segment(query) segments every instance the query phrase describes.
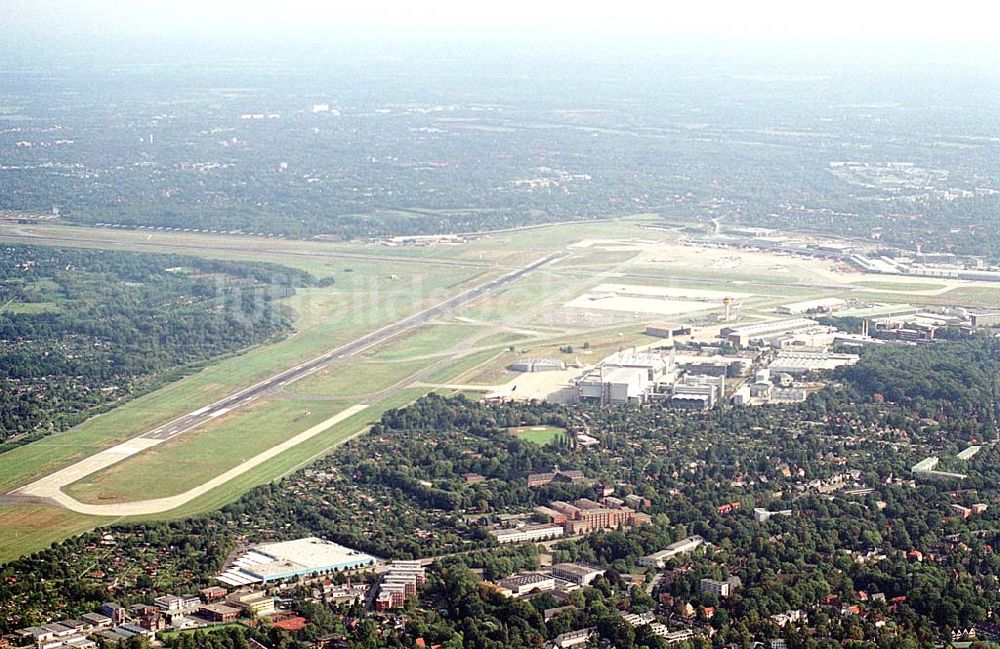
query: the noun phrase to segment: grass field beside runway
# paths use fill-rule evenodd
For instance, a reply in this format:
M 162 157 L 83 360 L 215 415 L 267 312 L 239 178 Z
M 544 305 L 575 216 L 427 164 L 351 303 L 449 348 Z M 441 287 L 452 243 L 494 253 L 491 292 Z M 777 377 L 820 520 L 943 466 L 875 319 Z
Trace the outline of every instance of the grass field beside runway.
M 612 223 L 585 223 L 493 234 L 456 246 L 397 247 L 310 241 L 287 241 L 177 233 L 149 235 L 143 232 L 39 226 L 25 228 L 74 239 L 72 243 L 41 238 L 30 243 L 178 253 L 225 259 L 269 261 L 337 279 L 331 288 L 304 288 L 283 303 L 295 312 L 297 332 L 286 340 L 250 349 L 91 420 L 69 432 L 0 455 L 0 493 L 197 408 L 413 312 L 423 304 L 500 275 L 506 268 L 531 260 L 582 239 L 656 240 L 633 262 L 630 253 L 582 247 L 572 249 L 579 257 L 552 265 L 460 310 L 454 315 L 480 321 L 476 324 L 434 321 L 267 397 L 268 401 L 164 445 L 152 455 L 141 454 L 73 485 L 69 491 L 88 500 L 156 497 L 184 491 L 186 486 L 202 483 L 249 456 L 289 438 L 351 403 L 353 395 L 381 390 L 425 368 L 441 365 L 419 380 L 433 384 L 499 384 L 512 378 L 505 366 L 523 356 L 546 356 L 587 365 L 621 348 L 656 342 L 641 333 L 647 321 L 663 319 L 651 315 L 642 322 L 600 327 L 550 317 L 569 300 L 601 282 L 723 290 L 756 294 L 745 302 L 744 314 L 749 320 L 777 304 L 824 295 L 867 297 L 880 301 L 1000 306 L 1000 287 L 963 286 L 937 296 L 911 296 L 889 293 L 888 283 L 862 281 L 850 286 L 860 276 L 834 273 L 826 262 L 775 257 L 746 266 L 727 260 L 736 253 L 672 245 L 677 233 L 639 229 L 654 220 L 641 216 Z M 427 392 L 429 388 L 407 388 L 379 400 L 368 409 L 311 438 L 173 511 L 125 520 L 168 520 L 214 510 L 232 502 L 249 489 L 302 467 L 373 422 L 388 408 L 403 406 Z M 46 505 L 0 505 L 0 562 L 111 520 L 96 519 Z M 487 332 L 488 324 L 499 327 L 446 364 L 444 352 Z M 544 339 L 501 329 L 537 329 Z M 488 269 L 477 265 L 493 262 L 504 268 Z M 451 261 L 468 262 L 472 266 L 445 266 Z M 0 227 L 0 242 L 4 239 L 10 228 Z M 559 348 L 573 346 L 571 355 Z
M 324 289 L 306 289 L 288 301 L 296 310 L 296 332 L 279 342 L 257 346 L 223 360 L 85 422 L 66 432 L 50 436 L 0 455 L 0 494 L 105 448 L 142 433 L 205 404 L 212 402 L 391 322 L 423 306 L 425 302 L 401 284 L 386 284 L 390 288 L 372 295 L 346 291 L 340 286 Z M 421 270 L 420 282 L 430 293 L 455 292 L 461 288 L 447 289 L 464 278 L 466 282 L 482 273 L 477 269 L 428 267 Z
M 81 502 L 99 504 L 125 502 L 175 495 L 197 486 L 282 442 L 290 436 L 326 420 L 345 408 L 347 404 L 328 401 L 311 401 L 282 400 L 257 402 L 251 407 L 231 412 L 200 428 L 153 447 L 84 478 L 63 490 Z
M 469 338 L 479 333 L 486 331 L 486 327 L 476 325 L 447 323 L 441 324 L 435 323 L 421 326 L 413 329 L 392 341 L 392 344 L 382 346 L 363 356 L 367 358 L 384 361 L 397 361 L 438 354 L 449 349 L 461 340 Z
M 81 515 L 59 507 L 50 505 L 25 504 L 23 505 L 0 505 L 0 564 L 46 548 L 52 543 L 89 530 L 101 523 L 100 519 Z

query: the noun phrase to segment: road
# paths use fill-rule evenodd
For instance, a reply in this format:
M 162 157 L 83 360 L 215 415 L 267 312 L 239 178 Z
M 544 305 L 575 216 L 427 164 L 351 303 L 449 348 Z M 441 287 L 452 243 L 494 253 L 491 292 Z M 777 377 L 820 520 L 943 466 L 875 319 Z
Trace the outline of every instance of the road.
M 100 452 L 13 491 L 3 498 L 7 502 L 43 500 L 56 503 L 78 512 L 101 516 L 126 516 L 166 511 L 177 507 L 327 428 L 365 408 L 366 404 L 359 404 L 314 427 L 200 486 L 174 497 L 110 505 L 90 505 L 78 502 L 62 492 L 62 488 L 84 477 L 151 447 L 193 430 L 219 416 L 250 404 L 269 391 L 282 388 L 325 367 L 342 361 L 511 283 L 566 256 L 566 252 L 556 252 L 494 279 L 461 292 L 418 312 L 363 336 L 242 390 Z

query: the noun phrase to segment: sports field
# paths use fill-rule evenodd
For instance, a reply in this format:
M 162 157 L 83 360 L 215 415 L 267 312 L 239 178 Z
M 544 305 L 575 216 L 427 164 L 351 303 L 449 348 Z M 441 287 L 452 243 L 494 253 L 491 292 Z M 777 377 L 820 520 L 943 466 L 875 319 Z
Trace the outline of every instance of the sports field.
M 548 444 L 561 438 L 566 435 L 566 430 L 563 428 L 548 426 L 525 426 L 507 429 L 509 432 L 519 439 L 541 446 Z

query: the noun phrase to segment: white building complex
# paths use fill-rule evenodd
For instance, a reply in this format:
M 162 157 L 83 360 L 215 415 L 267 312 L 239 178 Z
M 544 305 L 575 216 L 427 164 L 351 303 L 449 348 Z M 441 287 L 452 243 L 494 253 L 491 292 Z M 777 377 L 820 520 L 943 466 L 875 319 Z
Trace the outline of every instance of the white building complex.
M 632 350 L 618 352 L 606 358 L 595 368 L 576 381 L 578 396 L 581 400 L 610 404 L 619 404 L 642 401 L 655 387 L 657 383 L 665 380 L 675 367 L 673 350 L 666 353 L 656 352 L 641 352 Z
M 640 558 L 638 562 L 640 566 L 661 569 L 665 567 L 668 561 L 677 556 L 692 552 L 704 543 L 703 537 L 696 535 L 685 538 L 670 545 L 665 549 L 647 556 Z
M 551 524 L 541 524 L 539 525 L 531 525 L 515 528 L 497 530 L 492 532 L 498 544 L 532 541 L 538 541 L 547 540 L 563 536 L 564 532 L 563 526 Z
M 822 325 L 814 320 L 806 318 L 797 318 L 734 326 L 722 328 L 721 334 L 729 343 L 738 347 L 747 347 L 753 345 L 763 345 L 780 348 L 795 344 L 817 346 L 832 343 L 835 328 Z
M 285 542 L 265 544 L 252 547 L 241 555 L 233 564 L 215 578 L 219 581 L 231 586 L 244 586 L 252 584 L 279 581 L 296 577 L 306 577 L 329 572 L 353 569 L 373 565 L 376 559 L 369 555 L 320 538 L 308 537 Z
M 831 297 L 792 303 L 782 305 L 776 308 L 777 313 L 788 315 L 795 315 L 813 312 L 828 312 L 837 308 L 841 307 L 846 303 L 843 299 Z
M 689 375 L 685 376 L 672 387 L 670 401 L 671 405 L 706 410 L 712 409 L 722 400 L 725 388 L 725 376 L 695 375 Z
M 911 468 L 911 472 L 914 477 L 932 480 L 939 480 L 943 481 L 952 480 L 961 480 L 968 477 L 964 474 L 935 470 L 941 460 L 937 456 L 932 456 L 920 461 Z
M 828 352 L 824 349 L 818 350 L 786 350 L 781 351 L 769 366 L 771 373 L 803 374 L 814 371 L 831 370 L 841 366 L 854 365 L 861 358 L 857 355 L 853 354 Z

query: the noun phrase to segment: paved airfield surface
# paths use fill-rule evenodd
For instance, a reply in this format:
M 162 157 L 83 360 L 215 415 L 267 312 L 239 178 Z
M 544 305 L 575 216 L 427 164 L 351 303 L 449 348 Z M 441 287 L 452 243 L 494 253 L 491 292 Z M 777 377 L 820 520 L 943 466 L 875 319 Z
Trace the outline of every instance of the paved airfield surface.
M 423 310 L 338 347 L 320 356 L 282 372 L 213 403 L 186 414 L 114 447 L 107 449 L 13 491 L 5 497 L 4 501 L 50 501 L 81 513 L 102 516 L 127 516 L 157 513 L 176 508 L 357 413 L 368 406 L 360 404 L 352 407 L 247 461 L 204 484 L 179 495 L 151 500 L 102 505 L 92 505 L 80 502 L 64 493 L 62 488 L 135 454 L 195 429 L 215 418 L 251 403 L 267 392 L 282 388 L 325 367 L 340 362 L 466 304 L 567 256 L 566 252 L 555 252 L 502 276 L 461 292 Z

